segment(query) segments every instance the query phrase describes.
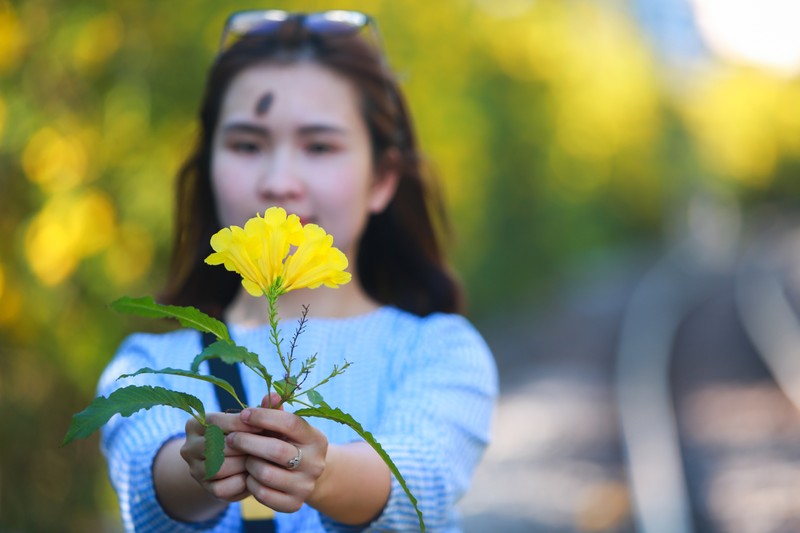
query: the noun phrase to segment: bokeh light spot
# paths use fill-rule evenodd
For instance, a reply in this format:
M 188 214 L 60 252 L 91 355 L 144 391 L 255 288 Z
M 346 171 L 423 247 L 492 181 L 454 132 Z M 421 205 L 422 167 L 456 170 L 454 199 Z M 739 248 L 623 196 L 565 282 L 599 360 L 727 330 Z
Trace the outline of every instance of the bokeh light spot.
M 73 49 L 73 59 L 76 66 L 83 70 L 90 70 L 101 66 L 111 58 L 120 47 L 124 28 L 119 15 L 112 13 L 106 13 L 95 17 L 87 21 L 83 29 L 79 34 Z
M 131 283 L 141 278 L 151 267 L 154 254 L 154 243 L 148 232 L 143 228 L 134 224 L 125 224 L 120 226 L 113 243 L 105 253 L 105 267 L 109 278 L 118 286 L 123 286 Z
M 69 137 L 62 135 L 53 128 L 46 126 L 37 131 L 29 140 L 22 154 L 22 162 L 25 173 L 28 178 L 48 192 L 64 191 L 73 187 L 81 182 L 86 174 L 87 166 L 87 157 L 84 145 L 77 137 Z
M 8 72 L 16 68 L 20 61 L 24 49 L 25 37 L 23 29 L 16 14 L 8 2 L 0 1 L 0 73 Z
M 50 286 L 58 284 L 72 274 L 81 259 L 98 252 L 109 245 L 115 234 L 115 212 L 111 201 L 106 194 L 94 189 L 79 195 L 65 195 L 54 197 L 33 220 L 27 230 L 25 237 L 25 251 L 28 262 L 37 278 L 46 285 Z

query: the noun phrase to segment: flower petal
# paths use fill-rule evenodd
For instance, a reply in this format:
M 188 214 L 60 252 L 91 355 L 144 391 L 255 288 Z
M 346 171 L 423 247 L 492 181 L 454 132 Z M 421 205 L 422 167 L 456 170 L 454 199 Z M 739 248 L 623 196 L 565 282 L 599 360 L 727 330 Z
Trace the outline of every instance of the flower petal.
M 322 228 L 314 224 L 309 224 L 303 227 L 304 238 L 294 253 L 287 258 L 283 277 L 283 292 L 303 288 L 316 288 L 324 284 L 334 288 L 350 281 L 351 277 L 349 273 L 344 272 L 348 265 L 347 257 L 339 250 L 333 246 L 333 237 L 325 232 Z
M 333 237 L 322 228 L 314 224 L 302 225 L 297 215 L 288 215 L 283 208 L 274 207 L 267 210 L 263 217 L 257 215 L 246 222 L 243 228 L 236 226 L 223 228 L 211 237 L 211 246 L 214 251 L 204 261 L 211 265 L 224 265 L 227 270 L 234 271 L 242 276 L 242 285 L 252 296 L 260 296 L 269 291 L 276 283 L 280 283 L 280 292 L 303 288 L 315 288 L 323 285 L 335 287 L 350 281 L 351 275 L 344 271 L 348 265 L 347 256 L 333 246 Z M 297 249 L 290 255 L 293 245 Z

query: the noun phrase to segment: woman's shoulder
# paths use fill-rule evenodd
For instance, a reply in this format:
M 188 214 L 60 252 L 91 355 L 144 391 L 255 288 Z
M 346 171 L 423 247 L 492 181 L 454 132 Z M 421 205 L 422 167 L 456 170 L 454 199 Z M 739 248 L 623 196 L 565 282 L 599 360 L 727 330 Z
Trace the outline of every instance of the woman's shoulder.
M 475 354 L 479 357 L 491 357 L 490 350 L 482 335 L 469 319 L 460 314 L 436 312 L 425 316 L 421 316 L 396 308 L 387 308 L 387 315 L 392 323 L 391 330 L 398 336 L 403 338 L 408 348 L 417 353 L 448 352 L 470 352 Z
M 150 333 L 138 332 L 130 334 L 121 341 L 114 355 L 105 368 L 100 377 L 98 388 L 99 393 L 106 394 L 119 385 L 116 381 L 120 375 L 132 373 L 146 367 L 153 368 L 173 367 L 178 368 L 188 368 L 199 349 L 199 334 L 193 330 L 181 329 L 164 333 Z
M 135 332 L 128 335 L 123 339 L 119 346 L 119 351 L 130 349 L 146 349 L 150 347 L 161 347 L 167 345 L 185 345 L 196 342 L 199 334 L 197 331 L 189 329 L 179 329 L 171 331 L 154 333 L 152 332 Z
M 165 363 L 169 358 L 170 366 L 174 366 L 192 358 L 199 352 L 199 332 L 188 329 L 179 329 L 173 331 L 157 333 L 141 332 L 131 333 L 122 340 L 116 352 L 113 362 L 136 360 L 145 365 L 159 365 Z
M 424 316 L 420 316 L 400 310 L 393 310 L 397 324 L 397 331 L 404 345 L 402 349 L 396 352 L 395 375 L 414 375 L 421 369 L 433 372 L 444 372 L 456 380 L 459 376 L 469 383 L 478 384 L 490 394 L 496 394 L 497 386 L 497 375 L 496 364 L 490 348 L 481 334 L 468 318 L 460 314 L 444 313 L 434 313 Z
M 423 316 L 418 315 L 393 307 L 385 307 L 386 314 L 399 326 L 417 330 L 420 335 L 431 336 L 448 335 L 446 336 L 461 335 L 481 338 L 480 334 L 473 324 L 463 315 L 452 313 L 436 312 Z

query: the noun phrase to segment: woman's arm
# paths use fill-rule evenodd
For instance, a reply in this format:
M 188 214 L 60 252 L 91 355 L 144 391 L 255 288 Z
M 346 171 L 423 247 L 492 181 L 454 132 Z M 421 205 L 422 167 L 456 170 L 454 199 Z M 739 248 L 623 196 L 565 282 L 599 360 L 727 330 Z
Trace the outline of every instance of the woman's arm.
M 476 330 L 462 317 L 454 315 L 432 315 L 423 319 L 424 323 L 409 343 L 395 353 L 390 386 L 377 426 L 368 428 L 398 468 L 416 499 L 426 525 L 431 530 L 455 527 L 456 516 L 455 505 L 470 485 L 472 474 L 489 440 L 489 431 L 497 388 L 496 369 L 490 351 Z M 389 498 L 380 516 L 369 526 L 377 531 L 419 531 L 418 516 L 397 479 L 392 478 Z M 336 528 L 336 524 L 322 520 L 326 527 Z
M 159 478 L 161 467 L 154 468 L 157 457 L 159 462 L 170 457 L 170 450 L 175 451 L 176 442 L 183 441 L 187 420 L 194 420 L 183 411 L 165 406 L 158 406 L 135 413 L 129 417 L 113 416 L 102 429 L 101 447 L 107 461 L 110 479 L 118 497 L 121 517 L 126 531 L 147 531 L 155 533 L 196 533 L 200 531 L 234 531 L 241 522 L 239 513 L 229 505 L 222 511 L 218 511 L 213 520 L 188 522 L 174 518 L 181 513 L 168 512 L 162 504 L 164 486 Z M 163 335 L 136 334 L 126 339 L 104 372 L 98 387 L 98 395 L 107 396 L 119 388 L 131 384 L 166 387 L 199 397 L 207 406 L 213 403 L 213 391 L 206 382 L 181 378 L 173 380 L 164 375 L 144 375 L 133 378 L 117 379 L 118 375 L 130 373 L 144 367 L 156 368 L 166 366 L 155 354 L 168 354 L 175 366 L 188 366 L 199 348 L 199 336 L 193 331 L 179 331 Z M 173 467 L 181 464 L 167 461 Z M 195 487 L 199 487 L 198 482 L 191 480 Z M 181 484 L 177 490 L 185 490 Z M 178 454 L 177 459 L 185 463 Z
M 153 465 L 153 475 L 156 494 L 159 501 L 167 514 L 176 520 L 187 522 L 199 522 L 212 519 L 220 514 L 229 502 L 214 497 L 201 486 L 191 475 L 189 467 L 179 453 L 185 442 L 184 438 L 177 438 L 167 442 L 158 452 Z
M 391 488 L 391 472 L 377 453 L 366 442 L 356 442 L 344 445 L 329 445 L 326 461 L 326 468 L 307 502 L 323 514 L 338 522 L 351 525 L 367 524 L 375 519 L 382 511 L 388 500 Z
M 156 495 L 167 514 L 177 520 L 188 522 L 201 522 L 215 518 L 226 508 L 229 502 L 241 500 L 249 494 L 246 487 L 245 457 L 241 453 L 226 447 L 225 452 L 225 460 L 218 473 L 209 480 L 205 480 L 204 445 L 205 428 L 193 418 L 186 423 L 186 437 L 173 439 L 164 444 L 157 454 L 153 464 L 153 475 Z M 211 413 L 207 417 L 207 422 L 218 426 L 226 433 L 234 431 L 254 431 L 244 424 L 238 415 L 233 414 Z

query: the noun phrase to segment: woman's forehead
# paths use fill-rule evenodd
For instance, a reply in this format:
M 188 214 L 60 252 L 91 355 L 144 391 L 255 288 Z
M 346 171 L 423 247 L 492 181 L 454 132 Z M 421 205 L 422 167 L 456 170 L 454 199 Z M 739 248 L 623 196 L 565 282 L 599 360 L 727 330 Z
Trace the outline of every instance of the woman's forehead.
M 322 66 L 312 63 L 301 63 L 289 65 L 259 65 L 248 68 L 235 77 L 228 89 L 223 101 L 222 116 L 232 115 L 258 117 L 284 113 L 321 114 L 342 119 L 350 119 L 358 115 L 357 96 L 355 90 L 346 78 Z

